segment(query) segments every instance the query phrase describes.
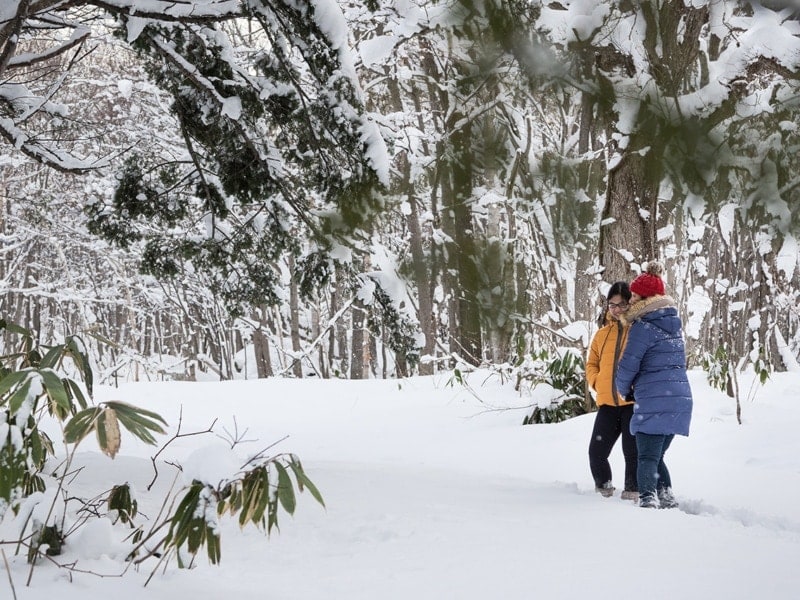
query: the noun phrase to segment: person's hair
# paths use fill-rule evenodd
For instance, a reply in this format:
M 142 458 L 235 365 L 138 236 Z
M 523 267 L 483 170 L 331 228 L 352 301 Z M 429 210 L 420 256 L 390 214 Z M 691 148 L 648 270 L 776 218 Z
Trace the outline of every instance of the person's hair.
M 631 293 L 628 282 L 623 281 L 617 281 L 612 284 L 609 289 L 606 296 L 606 303 L 613 297 L 617 295 L 621 296 L 626 302 L 630 302 L 631 298 Z M 599 327 L 601 327 L 605 324 L 605 320 L 607 312 L 607 306 L 603 306 L 597 321 Z
M 628 283 L 624 281 L 617 281 L 612 284 L 606 296 L 606 300 L 610 300 L 614 295 L 620 295 L 627 302 L 629 302 L 631 298 L 631 293 L 630 288 Z

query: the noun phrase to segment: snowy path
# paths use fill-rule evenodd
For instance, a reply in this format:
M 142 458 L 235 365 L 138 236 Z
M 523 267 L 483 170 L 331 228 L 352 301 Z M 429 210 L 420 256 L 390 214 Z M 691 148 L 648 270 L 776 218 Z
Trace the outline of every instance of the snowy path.
M 585 454 L 592 414 L 552 426 L 521 427 L 520 410 L 494 411 L 493 407 L 520 402 L 498 386 L 481 388 L 481 403 L 462 392 L 426 380 L 398 382 L 288 382 L 283 380 L 252 383 L 131 386 L 107 393 L 161 412 L 174 427 L 181 405 L 184 409 L 183 431 L 202 430 L 216 417 L 230 430 L 233 414 L 259 446 L 290 433 L 280 450 L 296 452 L 326 500 L 325 510 L 304 493 L 294 517 L 281 516 L 281 531 L 268 539 L 254 528 L 240 531 L 234 522 L 223 523 L 222 565 L 211 567 L 203 554 L 191 572 L 170 568 L 141 589 L 153 565 L 121 578 L 75 574 L 66 589 L 67 573 L 43 565 L 34 572 L 32 588 L 24 588 L 28 568 L 16 560 L 11 566 L 18 600 L 73 599 L 108 596 L 118 600 L 172 600 L 183 598 L 255 600 L 451 600 L 610 599 L 644 595 L 648 600 L 708 600 L 795 599 L 799 588 L 800 528 L 796 500 L 800 492 L 800 442 L 795 431 L 800 409 L 793 402 L 800 380 L 796 375 L 776 382 L 776 393 L 745 407 L 746 425 L 735 424 L 728 401 L 693 380 L 698 399 L 691 437 L 675 440 L 668 460 L 682 507 L 678 510 L 643 510 L 616 497 L 605 500 L 593 492 Z M 142 491 L 152 478 L 151 449 L 127 442 L 115 462 L 92 452 L 80 457 L 95 465 L 85 494 L 125 479 Z M 84 543 L 76 539 L 63 560 L 79 559 L 79 567 L 113 575 L 122 571 L 121 561 L 88 535 Z M 171 459 L 186 457 L 201 440 L 190 436 L 170 445 Z M 142 512 L 155 514 L 158 504 L 142 495 Z M 618 476 L 622 462 L 618 448 L 611 458 Z M 0 582 L 0 599 L 11 597 Z

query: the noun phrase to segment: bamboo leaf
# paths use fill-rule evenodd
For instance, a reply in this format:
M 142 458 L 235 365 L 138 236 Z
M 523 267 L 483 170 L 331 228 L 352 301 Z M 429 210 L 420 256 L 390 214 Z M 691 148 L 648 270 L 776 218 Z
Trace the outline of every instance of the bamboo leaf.
M 40 369 L 39 372 L 42 378 L 46 392 L 51 402 L 55 403 L 57 407 L 61 408 L 63 412 L 68 414 L 73 408 L 62 380 L 55 372 L 49 369 Z
M 95 422 L 97 418 L 104 410 L 100 407 L 90 407 L 76 414 L 66 425 L 64 429 L 64 438 L 66 443 L 78 443 L 90 433 L 95 426 Z
M 278 480 L 277 495 L 281 505 L 288 514 L 293 514 L 296 506 L 296 500 L 293 486 L 290 478 L 284 466 L 277 462 L 273 463 L 278 471 Z
M 29 377 L 23 384 L 19 386 L 9 399 L 9 411 L 11 415 L 15 415 L 19 411 L 21 407 L 28 398 L 31 386 L 31 381 Z
M 298 462 L 290 462 L 289 465 L 292 469 L 298 482 L 298 489 L 302 492 L 305 486 L 311 494 L 317 501 L 321 505 L 325 508 L 325 504 L 321 494 L 317 488 L 307 476 Z
M 40 369 L 53 368 L 57 365 L 64 353 L 64 344 L 51 347 L 41 359 L 39 363 Z
M 267 524 L 267 530 L 268 534 L 271 532 L 272 528 L 278 526 L 278 505 L 276 499 L 272 498 L 269 502 L 267 516 L 268 523 Z
M 121 444 L 119 422 L 115 411 L 110 408 L 106 408 L 103 412 L 102 418 L 98 419 L 96 430 L 98 434 L 98 440 L 100 440 L 100 431 L 104 432 L 102 436 L 105 443 L 100 445 L 102 451 L 111 458 L 113 459 L 119 451 Z
M 115 348 L 121 348 L 120 344 L 115 342 L 109 338 L 95 332 L 85 332 L 88 336 L 95 339 L 99 341 L 103 344 L 110 347 Z
M 0 319 L 0 329 L 5 329 L 11 333 L 18 334 L 27 337 L 32 337 L 33 335 L 31 331 L 16 324 L 8 322 L 4 319 Z
M 88 357 L 82 349 L 84 345 L 82 341 L 74 335 L 67 339 L 65 346 L 65 354 L 68 354 L 72 358 L 82 375 L 89 395 L 93 394 L 93 375 Z
M 207 549 L 209 558 L 212 564 L 217 565 L 221 559 L 221 539 L 219 535 L 215 534 L 213 530 L 207 527 Z
M 82 409 L 86 409 L 88 406 L 88 402 L 81 389 L 77 382 L 76 382 L 71 379 L 65 379 L 66 387 L 68 394 L 78 402 Z
M 99 447 L 105 454 L 105 447 L 107 446 L 106 427 L 106 419 L 107 415 L 105 410 L 101 410 L 97 415 L 94 424 L 94 428 Z
M 262 491 L 262 493 L 255 511 L 252 520 L 256 525 L 263 520 L 265 512 L 267 509 L 269 501 L 269 474 L 267 468 L 261 468 L 258 474 L 259 486 Z
M 44 460 L 44 451 L 42 441 L 40 437 L 38 429 L 34 428 L 31 432 L 29 439 L 30 440 L 31 454 L 31 458 L 34 464 L 38 466 L 42 464 Z
M 1 379 L 0 380 L 0 396 L 5 395 L 10 390 L 24 381 L 31 369 L 25 369 L 18 371 L 13 371 Z
M 116 510 L 120 520 L 124 523 L 131 522 L 138 512 L 138 502 L 132 497 L 129 483 L 113 486 L 108 498 L 107 502 L 109 510 Z
M 263 481 L 259 474 L 266 469 L 262 467 L 249 472 L 246 478 L 246 486 L 243 487 L 247 494 L 247 503 L 241 515 L 240 524 L 243 525 L 248 521 L 257 523 L 259 507 L 268 501 L 269 492 L 269 488 L 263 486 Z
M 185 542 L 189 534 L 189 526 L 193 518 L 198 503 L 201 484 L 195 482 L 189 489 L 179 504 L 174 514 L 170 520 L 170 527 L 165 540 L 166 545 L 178 548 Z
M 150 419 L 159 421 L 165 425 L 167 425 L 166 421 L 157 413 L 123 402 L 117 401 L 110 401 L 105 404 L 119 411 L 128 411 L 135 414 L 139 414 Z
M 152 445 L 156 445 L 156 440 L 152 433 L 164 434 L 165 430 L 159 423 L 167 424 L 162 417 L 156 413 L 139 408 L 122 402 L 113 401 L 105 403 L 107 407 L 114 410 L 120 424 L 131 433 L 146 443 Z

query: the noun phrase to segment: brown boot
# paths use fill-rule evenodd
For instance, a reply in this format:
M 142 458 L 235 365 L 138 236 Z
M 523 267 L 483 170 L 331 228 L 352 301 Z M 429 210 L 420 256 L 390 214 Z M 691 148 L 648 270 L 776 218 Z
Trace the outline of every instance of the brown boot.
M 599 493 L 604 497 L 609 497 L 613 496 L 615 489 L 611 481 L 609 481 L 602 485 L 595 488 L 595 491 Z

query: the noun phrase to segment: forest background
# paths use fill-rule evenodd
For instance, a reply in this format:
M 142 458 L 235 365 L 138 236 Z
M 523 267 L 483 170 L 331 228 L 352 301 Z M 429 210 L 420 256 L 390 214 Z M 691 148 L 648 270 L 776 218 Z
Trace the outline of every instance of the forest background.
M 78 334 L 96 367 L 96 380 L 194 379 L 202 369 L 224 379 L 267 376 L 381 378 L 489 365 L 501 370 L 547 368 L 569 348 L 582 357 L 610 281 L 633 278 L 650 258 L 664 262 L 668 290 L 681 308 L 691 366 L 703 365 L 731 395 L 736 395 L 736 371 L 750 364 L 760 373 L 795 368 L 800 349 L 798 266 L 800 13 L 796 2 L 682 1 L 424 1 L 174 2 L 127 0 L 13 1 L 0 7 L 0 292 L 3 318 L 31 329 L 45 346 Z

